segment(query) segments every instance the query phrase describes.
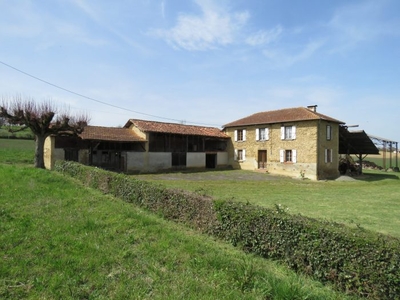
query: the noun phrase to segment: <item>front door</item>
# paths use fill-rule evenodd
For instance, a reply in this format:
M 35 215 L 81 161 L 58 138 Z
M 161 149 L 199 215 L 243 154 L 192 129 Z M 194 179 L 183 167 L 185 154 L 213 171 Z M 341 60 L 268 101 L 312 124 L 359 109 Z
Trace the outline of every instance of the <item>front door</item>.
M 258 153 L 258 167 L 259 169 L 263 169 L 267 168 L 267 150 L 259 150 Z

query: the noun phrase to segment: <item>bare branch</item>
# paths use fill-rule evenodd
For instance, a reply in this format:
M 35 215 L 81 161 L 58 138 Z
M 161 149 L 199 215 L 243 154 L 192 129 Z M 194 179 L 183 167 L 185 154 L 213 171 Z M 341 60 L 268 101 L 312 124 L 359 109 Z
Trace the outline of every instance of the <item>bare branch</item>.
M 0 118 L 4 118 L 9 124 L 17 125 L 30 128 L 36 137 L 36 141 L 35 166 L 40 167 L 44 167 L 43 156 L 43 150 L 45 138 L 51 135 L 57 135 L 64 134 L 75 135 L 81 133 L 87 125 L 89 121 L 89 117 L 85 114 L 73 116 L 66 110 L 61 113 L 50 99 L 39 103 L 30 98 L 23 99 L 19 94 L 11 100 L 2 99 L 2 103 L 0 107 Z

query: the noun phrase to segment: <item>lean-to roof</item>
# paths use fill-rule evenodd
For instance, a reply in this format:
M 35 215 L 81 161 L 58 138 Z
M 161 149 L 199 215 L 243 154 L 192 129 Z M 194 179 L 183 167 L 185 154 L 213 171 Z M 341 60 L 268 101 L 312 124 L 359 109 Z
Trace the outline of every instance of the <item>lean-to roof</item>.
M 142 138 L 130 129 L 126 128 L 109 127 L 93 126 L 86 126 L 83 131 L 79 136 L 84 140 L 112 141 L 117 142 L 142 142 L 146 140 Z

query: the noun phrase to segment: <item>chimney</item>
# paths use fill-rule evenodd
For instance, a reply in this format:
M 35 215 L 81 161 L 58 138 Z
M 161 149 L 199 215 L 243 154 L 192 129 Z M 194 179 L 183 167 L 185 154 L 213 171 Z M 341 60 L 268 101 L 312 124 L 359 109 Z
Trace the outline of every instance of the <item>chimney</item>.
M 306 107 L 308 108 L 306 109 L 310 109 L 308 110 L 315 112 L 317 111 L 317 105 L 311 105 Z

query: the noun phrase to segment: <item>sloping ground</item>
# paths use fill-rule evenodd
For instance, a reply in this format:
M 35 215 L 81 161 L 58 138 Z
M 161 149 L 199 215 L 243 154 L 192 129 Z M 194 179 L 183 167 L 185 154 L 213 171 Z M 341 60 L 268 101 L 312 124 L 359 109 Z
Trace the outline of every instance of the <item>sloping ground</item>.
M 175 221 L 230 242 L 247 252 L 254 253 L 266 258 L 278 259 L 297 271 L 311 276 L 323 282 L 331 282 L 342 291 L 373 299 L 396 299 L 399 294 L 400 263 L 398 250 L 400 240 L 372 232 L 359 227 L 351 228 L 340 224 L 287 213 L 286 208 L 277 204 L 273 210 L 245 203 L 230 201 L 218 201 L 196 194 L 170 189 L 143 181 L 71 162 L 58 162 L 55 170 L 77 179 L 86 186 L 97 189 L 158 214 L 166 219 Z
M 298 276 L 275 263 L 249 255 L 174 223 L 165 221 L 132 205 L 79 185 L 74 180 L 56 173 L 31 168 L 0 164 L 0 299 L 7 299 L 346 299 L 343 295 L 335 293 L 319 284 Z

